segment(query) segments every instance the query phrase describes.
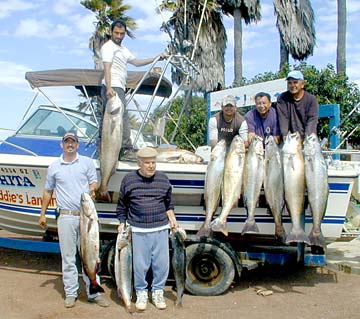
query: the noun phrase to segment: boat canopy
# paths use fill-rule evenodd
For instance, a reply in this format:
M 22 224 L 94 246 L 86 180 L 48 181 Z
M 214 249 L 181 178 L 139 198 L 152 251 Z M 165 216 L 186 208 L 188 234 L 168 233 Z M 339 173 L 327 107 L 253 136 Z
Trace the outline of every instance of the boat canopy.
M 93 96 L 100 95 L 101 87 L 101 82 L 103 78 L 103 70 L 87 69 L 58 69 L 56 70 L 36 71 L 30 72 L 26 72 L 25 78 L 30 84 L 32 88 L 36 88 L 56 86 L 74 86 L 83 92 L 83 87 L 85 87 L 88 95 Z M 160 74 L 156 72 L 150 72 L 146 77 L 137 92 L 139 94 L 152 95 L 160 77 Z M 146 72 L 140 71 L 139 72 L 133 71 L 128 71 L 127 82 L 127 90 L 134 90 L 142 79 Z M 156 95 L 163 97 L 170 97 L 172 90 L 172 86 L 170 81 L 163 77 Z

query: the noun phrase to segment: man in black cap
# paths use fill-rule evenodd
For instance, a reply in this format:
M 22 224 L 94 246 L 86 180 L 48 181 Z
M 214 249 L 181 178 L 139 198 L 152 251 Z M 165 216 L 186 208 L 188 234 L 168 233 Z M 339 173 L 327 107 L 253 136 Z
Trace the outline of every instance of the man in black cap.
M 117 210 L 117 217 L 121 223 L 118 227 L 118 232 L 122 232 L 125 222 L 131 225 L 132 234 L 134 278 L 134 283 L 137 297 L 136 304 L 137 310 L 144 311 L 147 305 L 148 295 L 146 275 L 151 266 L 153 277 L 151 287 L 152 295 L 152 301 L 158 309 L 166 309 L 166 304 L 163 294 L 163 290 L 168 276 L 169 268 L 169 251 L 168 228 L 178 228 L 172 200 L 172 187 L 166 175 L 162 172 L 156 171 L 156 160 L 157 152 L 154 148 L 148 147 L 140 149 L 137 153 L 137 163 L 140 168 L 129 173 L 123 178 L 120 189 Z
M 48 169 L 45 186 L 42 199 L 42 204 L 39 222 L 40 228 L 47 229 L 46 218 L 46 211 L 49 205 L 55 190 L 56 192 L 56 202 L 60 212 L 57 222 L 59 241 L 62 260 L 62 267 L 63 281 L 65 293 L 65 307 L 70 308 L 74 307 L 78 294 L 79 285 L 78 280 L 78 272 L 76 262 L 76 256 L 79 249 L 80 235 L 80 210 L 81 194 L 85 192 L 89 193 L 94 200 L 97 184 L 97 176 L 95 167 L 93 162 L 89 157 L 78 155 L 79 141 L 77 135 L 73 132 L 66 132 L 62 138 L 61 147 L 64 153 L 55 162 L 51 163 Z M 86 290 L 89 302 L 93 302 L 103 307 L 109 306 L 109 302 L 100 294 L 100 290 L 94 293 L 90 294 L 90 281 L 84 272 L 83 277 L 86 284 Z M 100 284 L 100 279 L 97 275 L 96 281 Z
M 289 132 L 294 133 L 298 131 L 302 138 L 313 133 L 317 134 L 318 112 L 318 105 L 317 98 L 304 90 L 305 83 L 303 74 L 297 70 L 289 72 L 286 78 L 287 82 L 288 90 L 284 92 L 278 97 L 276 109 L 277 109 L 280 131 L 284 141 Z
M 244 141 L 247 146 L 247 141 L 248 129 L 247 124 L 244 118 L 237 110 L 235 96 L 229 95 L 223 98 L 222 102 L 221 111 L 212 116 L 209 121 L 209 138 L 210 146 L 213 147 L 217 144 L 218 141 L 225 139 L 228 148 L 229 147 L 235 135 L 240 135 Z

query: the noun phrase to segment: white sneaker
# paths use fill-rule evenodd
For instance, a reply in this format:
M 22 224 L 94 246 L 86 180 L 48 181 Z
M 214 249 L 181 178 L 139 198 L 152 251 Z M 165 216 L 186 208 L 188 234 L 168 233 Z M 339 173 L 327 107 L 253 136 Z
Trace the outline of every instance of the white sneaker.
M 138 311 L 142 311 L 146 310 L 148 298 L 148 294 L 146 290 L 140 290 L 136 291 L 137 298 L 135 306 Z
M 166 309 L 166 305 L 165 300 L 163 294 L 163 290 L 156 290 L 152 292 L 152 301 L 156 308 L 161 310 Z

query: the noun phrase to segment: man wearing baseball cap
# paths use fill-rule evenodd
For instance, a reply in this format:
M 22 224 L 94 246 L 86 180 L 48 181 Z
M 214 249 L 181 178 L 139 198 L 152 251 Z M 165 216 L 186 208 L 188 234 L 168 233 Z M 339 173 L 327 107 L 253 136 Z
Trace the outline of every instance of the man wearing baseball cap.
M 62 139 L 62 142 L 64 142 L 69 139 L 73 140 L 74 142 L 78 142 L 78 138 L 76 134 L 77 133 L 72 132 L 68 132 L 66 133 L 65 133 Z
M 305 83 L 303 73 L 297 70 L 290 71 L 286 78 L 288 89 L 287 91 L 282 93 L 278 98 L 276 107 L 277 109 L 279 123 L 281 134 L 284 140 L 289 132 L 294 133 L 298 131 L 302 138 L 313 133 L 317 134 L 318 112 L 318 102 L 316 97 L 304 90 Z
M 154 148 L 148 147 L 140 149 L 137 153 L 137 163 L 140 168 L 129 173 L 123 178 L 120 189 L 117 210 L 117 217 L 120 223 L 118 230 L 119 234 L 124 228 L 125 221 L 131 226 L 132 232 L 134 283 L 137 298 L 136 305 L 137 310 L 142 311 L 146 309 L 148 298 L 148 283 L 146 279 L 146 274 L 151 266 L 153 276 L 151 287 L 151 292 L 152 301 L 157 309 L 165 309 L 166 307 L 163 291 L 169 272 L 169 247 L 168 232 L 169 228 L 177 228 L 178 224 L 176 220 L 172 198 L 172 187 L 167 176 L 162 172 L 156 171 L 156 160 L 157 152 Z
M 97 178 L 96 169 L 93 162 L 89 157 L 83 156 L 78 154 L 79 142 L 76 133 L 72 132 L 68 132 L 63 135 L 61 146 L 63 152 L 59 158 L 52 163 L 48 167 L 45 185 L 42 200 L 42 204 L 39 221 L 39 226 L 43 229 L 47 229 L 46 216 L 46 212 L 53 195 L 56 194 L 56 203 L 59 209 L 59 215 L 57 218 L 57 226 L 62 262 L 62 271 L 65 296 L 64 307 L 69 308 L 74 307 L 79 294 L 79 279 L 76 261 L 76 256 L 79 249 L 80 235 L 80 209 L 81 195 L 85 192 L 90 194 L 93 199 L 95 199 L 95 192 L 97 185 Z M 108 300 L 100 293 L 104 291 L 100 284 L 100 279 L 98 275 L 95 277 L 98 284 L 94 289 L 90 289 L 90 279 L 83 271 L 83 280 L 85 281 L 87 298 L 88 302 L 95 303 L 102 307 L 107 307 L 110 305 Z
M 221 107 L 221 111 L 215 114 L 209 121 L 209 138 L 210 146 L 213 147 L 217 144 L 218 141 L 225 139 L 228 147 L 231 145 L 232 140 L 235 135 L 240 135 L 247 144 L 248 127 L 244 117 L 237 112 L 236 104 L 236 100 L 234 96 L 228 95 L 223 98 Z

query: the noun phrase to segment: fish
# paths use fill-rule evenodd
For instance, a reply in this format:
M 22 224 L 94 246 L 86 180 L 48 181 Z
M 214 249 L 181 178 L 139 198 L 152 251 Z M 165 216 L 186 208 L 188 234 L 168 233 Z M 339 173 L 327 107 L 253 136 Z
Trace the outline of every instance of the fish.
M 285 198 L 286 205 L 291 217 L 292 222 L 292 226 L 290 231 L 286 238 L 286 243 L 299 242 L 303 242 L 309 244 L 309 240 L 303 229 L 301 221 L 304 208 L 305 184 L 304 159 L 302 151 L 302 142 L 299 132 L 292 133 L 288 132 L 285 142 L 282 149 L 284 182 Z
M 122 143 L 123 133 L 123 115 L 125 107 L 116 93 L 115 95 L 107 101 L 103 118 L 101 138 L 99 159 L 100 163 L 100 170 L 101 180 L 98 191 L 99 193 L 99 198 L 104 201 L 111 202 L 111 198 L 108 192 L 108 186 L 111 176 L 115 173 Z
M 305 168 L 305 176 L 308 198 L 309 204 L 311 209 L 313 220 L 313 226 L 309 236 L 310 245 L 325 248 L 326 244 L 321 229 L 321 222 L 325 214 L 329 192 L 328 180 L 327 165 L 322 153 L 320 143 L 317 135 L 313 133 L 305 137 L 304 146 Z
M 99 226 L 98 217 L 94 202 L 88 193 L 82 193 L 81 197 L 80 214 L 80 254 L 85 274 L 89 277 L 90 282 L 89 293 L 93 294 L 105 291 L 104 290 L 97 281 L 97 274 L 100 269 L 100 262 L 99 253 L 100 249 L 99 232 Z
M 186 238 L 186 233 L 184 229 L 180 228 L 175 228 L 170 233 L 170 238 L 172 250 L 172 255 L 171 262 L 174 276 L 176 285 L 177 297 L 175 304 L 177 306 L 182 306 L 182 299 L 184 291 L 186 274 L 185 276 L 186 258 L 186 251 L 184 242 Z
M 244 191 L 243 196 L 244 200 L 244 204 L 247 212 L 247 218 L 244 226 L 241 234 L 250 233 L 258 233 L 259 231 L 258 227 L 255 220 L 255 210 L 257 206 L 260 194 L 263 181 L 264 169 L 264 154 L 263 139 L 259 136 L 255 135 L 250 144 L 246 157 L 245 161 L 243 183 Z
M 274 219 L 275 225 L 275 237 L 283 243 L 285 243 L 286 237 L 286 233 L 282 224 L 282 214 L 284 210 L 285 206 L 284 192 L 283 175 L 282 161 L 281 150 L 277 144 L 273 136 L 266 136 L 265 143 L 264 175 L 264 181 L 263 181 L 265 197 L 269 206 Z
M 161 148 L 157 148 L 157 162 L 173 163 L 194 164 L 200 164 L 204 162 L 204 159 L 200 156 L 190 151 L 182 149 Z
M 132 297 L 133 285 L 133 257 L 132 253 L 131 232 L 131 226 L 125 226 L 122 232 L 118 233 L 116 243 L 115 249 L 114 270 L 116 283 L 117 287 L 117 291 L 119 296 L 122 300 L 126 309 L 131 313 L 134 312 L 131 301 Z
M 212 150 L 210 156 L 210 160 L 206 170 L 205 179 L 204 193 L 205 207 L 205 220 L 203 224 L 197 233 L 197 237 L 210 236 L 212 233 L 210 223 L 214 214 L 218 207 L 220 202 L 224 171 L 225 161 L 226 148 L 226 144 L 225 140 L 220 140 L 215 146 Z
M 211 229 L 214 231 L 221 231 L 226 237 L 228 233 L 226 222 L 228 216 L 233 208 L 236 207 L 242 192 L 243 171 L 245 162 L 245 155 L 246 153 L 244 140 L 238 135 L 233 138 L 225 162 L 222 196 L 222 209 L 220 215 L 211 222 Z

